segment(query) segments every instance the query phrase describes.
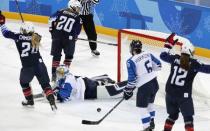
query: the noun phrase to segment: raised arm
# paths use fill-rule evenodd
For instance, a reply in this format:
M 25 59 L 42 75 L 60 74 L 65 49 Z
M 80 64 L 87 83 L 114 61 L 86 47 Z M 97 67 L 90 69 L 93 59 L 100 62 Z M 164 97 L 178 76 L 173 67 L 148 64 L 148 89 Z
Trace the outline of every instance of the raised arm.
M 0 11 L 0 25 L 1 31 L 3 35 L 5 38 L 9 38 L 15 40 L 19 39 L 18 38 L 18 35 L 8 29 L 5 24 L 5 18 L 3 14 L 2 15 Z
M 168 63 L 171 63 L 173 60 L 174 55 L 172 55 L 171 56 L 170 51 L 173 47 L 178 41 L 178 39 L 174 40 L 173 39 L 175 35 L 175 33 L 172 33 L 166 40 L 164 47 L 164 50 L 161 52 L 160 57 L 162 60 Z
M 198 72 L 210 74 L 210 65 L 204 64 L 202 63 L 198 69 Z

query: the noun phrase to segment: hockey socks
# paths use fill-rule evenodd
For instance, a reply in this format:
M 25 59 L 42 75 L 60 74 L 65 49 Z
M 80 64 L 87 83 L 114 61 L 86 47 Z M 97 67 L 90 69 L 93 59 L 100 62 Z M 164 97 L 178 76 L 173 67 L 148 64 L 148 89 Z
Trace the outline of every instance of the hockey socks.
M 149 113 L 148 112 L 147 108 L 140 108 L 141 118 L 141 119 L 143 126 L 144 129 L 150 128 L 150 124 L 151 118 Z
M 25 97 L 26 101 L 22 101 L 22 105 L 25 106 L 31 105 L 32 107 L 34 104 L 34 102 L 32 92 L 31 87 L 26 87 L 28 88 L 23 88 L 23 93 Z
M 164 131 L 171 131 L 173 126 L 175 122 L 175 121 L 169 118 L 167 118 L 165 122 L 164 129 Z
M 53 90 L 50 88 L 45 88 L 44 91 L 46 95 L 46 97 L 50 104 L 51 108 L 53 111 L 57 109 L 57 107 L 55 103 L 55 99 L 53 94 Z
M 194 131 L 194 129 L 193 122 L 189 121 L 191 122 L 185 122 L 185 130 L 188 131 Z
M 150 124 L 150 128 L 153 129 L 155 128 L 154 117 L 155 117 L 155 113 L 154 104 L 153 103 L 149 103 L 147 109 L 150 115 L 151 119 Z
M 71 64 L 72 60 L 73 59 L 65 59 L 63 63 L 65 64 L 63 65 L 65 65 L 69 68 Z

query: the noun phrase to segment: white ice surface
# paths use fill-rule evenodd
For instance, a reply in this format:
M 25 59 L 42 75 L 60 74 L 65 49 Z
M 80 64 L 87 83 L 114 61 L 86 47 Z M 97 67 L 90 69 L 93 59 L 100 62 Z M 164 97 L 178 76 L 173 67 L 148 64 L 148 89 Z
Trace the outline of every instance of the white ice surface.
M 116 103 L 120 100 L 119 99 L 86 101 L 73 101 L 62 104 L 58 103 L 58 111 L 55 113 L 52 112 L 48 103 L 44 100 L 36 100 L 34 108 L 26 108 L 22 107 L 21 102 L 24 99 L 21 88 L 19 84 L 19 74 L 21 65 L 16 47 L 13 41 L 5 38 L 0 33 L 0 81 L 1 85 L 0 98 L 0 131 L 59 131 L 126 131 L 138 131 L 142 129 L 139 110 L 135 105 L 135 99 L 124 102 L 105 119 L 101 124 L 94 126 L 89 126 L 80 124 L 82 119 L 98 120 Z M 98 44 L 98 48 L 101 53 L 100 57 L 96 58 L 91 56 L 89 47 L 87 42 L 81 41 L 77 41 L 75 56 L 70 71 L 77 75 L 90 76 L 88 77 L 104 74 L 108 74 L 111 78 L 116 79 L 117 61 L 116 62 L 117 54 L 117 48 L 113 46 Z M 195 131 L 210 131 L 210 108 L 209 99 L 203 98 L 195 106 Z M 51 60 L 50 51 L 51 41 L 47 26 L 43 24 L 35 24 L 35 30 L 43 36 L 42 45 L 40 51 L 50 74 L 51 68 Z M 161 87 L 160 91 L 157 95 L 155 104 L 156 104 L 157 113 L 155 121 L 156 123 L 156 127 L 155 131 L 161 131 L 167 116 L 165 108 L 164 95 L 164 80 L 160 79 L 160 83 Z M 202 74 L 197 77 L 199 83 L 195 84 L 196 88 L 202 88 L 201 93 L 209 93 L 210 83 L 210 79 L 209 75 Z M 14 31 L 19 31 L 20 22 L 8 20 L 7 25 L 8 28 Z M 184 126 L 181 114 L 174 127 L 174 131 L 184 131 Z M 32 83 L 33 93 L 40 93 L 41 89 L 36 79 L 34 79 Z M 116 43 L 116 39 L 105 36 L 99 35 L 98 40 Z M 99 113 L 95 110 L 99 107 L 103 110 Z M 83 32 L 79 37 L 86 38 L 85 34 Z M 168 76 L 164 72 L 160 72 L 159 75 L 163 75 Z M 209 59 L 204 61 L 210 64 Z M 160 53 L 158 50 L 156 54 Z

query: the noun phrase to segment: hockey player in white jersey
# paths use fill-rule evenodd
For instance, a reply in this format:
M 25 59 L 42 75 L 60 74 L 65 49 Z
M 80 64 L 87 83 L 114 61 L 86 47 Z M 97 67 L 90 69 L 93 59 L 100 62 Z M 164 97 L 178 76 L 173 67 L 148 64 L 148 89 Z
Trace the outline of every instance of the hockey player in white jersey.
M 97 76 L 92 78 L 84 77 L 80 76 L 76 76 L 69 72 L 69 69 L 64 65 L 60 65 L 56 70 L 56 75 L 57 79 L 54 91 L 57 98 L 60 102 L 63 102 L 71 100 L 80 100 L 104 98 L 115 98 L 122 97 L 123 89 L 127 84 L 127 81 L 121 82 L 115 84 L 115 81 L 114 81 L 106 75 Z
M 136 106 L 140 108 L 141 117 L 141 121 L 143 125 L 143 131 L 152 131 L 155 127 L 154 121 L 155 113 L 154 104 L 155 96 L 159 88 L 159 86 L 157 80 L 157 76 L 156 71 L 160 70 L 161 68 L 161 62 L 156 58 L 152 54 L 145 51 L 142 51 L 142 45 L 141 41 L 137 40 L 133 40 L 130 44 L 130 52 L 133 56 L 127 60 L 128 80 L 127 86 L 125 87 L 124 92 L 124 99 L 127 100 L 133 96 L 133 90 L 137 87 Z

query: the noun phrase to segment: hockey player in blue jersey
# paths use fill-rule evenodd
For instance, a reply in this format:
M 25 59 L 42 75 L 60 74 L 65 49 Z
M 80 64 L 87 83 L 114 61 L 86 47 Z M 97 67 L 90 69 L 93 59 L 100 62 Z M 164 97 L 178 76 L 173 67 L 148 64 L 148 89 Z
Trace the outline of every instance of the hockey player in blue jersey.
M 121 93 L 122 93 L 124 88 L 127 84 L 127 81 L 125 81 L 117 83 L 106 75 L 107 74 L 103 75 L 97 76 L 91 78 L 80 76 L 76 76 L 69 72 L 69 68 L 64 65 L 59 65 L 61 66 L 57 67 L 56 72 L 57 78 L 56 83 L 54 86 L 54 93 L 57 98 L 58 101 L 63 102 L 71 100 L 83 100 L 100 99 L 113 98 L 117 98 L 122 97 Z M 37 93 L 37 98 L 41 97 L 44 95 L 38 94 Z
M 81 10 L 81 5 L 79 1 L 77 0 L 70 0 L 68 3 L 68 8 L 64 9 L 58 11 L 50 17 L 49 22 L 49 29 L 51 33 L 52 38 L 51 55 L 53 56 L 52 65 L 52 81 L 55 81 L 56 79 L 56 69 L 59 65 L 61 60 L 62 52 L 63 49 L 65 55 L 64 64 L 69 67 L 72 61 L 75 50 L 75 43 L 77 38 L 80 33 L 82 25 L 82 21 L 79 16 L 80 8 Z
M 1 31 L 4 37 L 7 38 L 14 40 L 18 51 L 20 56 L 20 58 L 22 65 L 20 76 L 20 84 L 22 88 L 23 93 L 25 97 L 26 101 L 23 101 L 22 104 L 23 106 L 34 105 L 34 103 L 32 91 L 30 83 L 32 80 L 34 76 L 36 76 L 53 110 L 57 108 L 55 104 L 55 100 L 53 94 L 53 92 L 49 83 L 49 78 L 46 67 L 39 52 L 39 46 L 41 38 L 39 34 L 34 32 L 34 28 L 31 22 L 26 22 L 22 24 L 20 29 L 20 33 L 15 33 L 6 28 L 5 22 L 5 18 L 1 13 L 0 16 L 0 25 Z
M 136 106 L 139 107 L 141 115 L 141 123 L 142 121 L 144 131 L 151 131 L 155 128 L 154 119 L 155 115 L 154 102 L 156 94 L 159 88 L 159 86 L 157 80 L 157 76 L 156 71 L 160 70 L 161 68 L 161 62 L 156 58 L 152 54 L 145 51 L 142 51 L 142 45 L 141 41 L 137 40 L 133 40 L 130 44 L 130 52 L 133 56 L 127 60 L 128 79 L 128 83 L 124 90 L 124 96 L 125 100 L 127 100 L 132 97 L 134 88 L 137 88 Z
M 164 129 L 164 131 L 171 131 L 173 126 L 179 115 L 179 111 L 183 115 L 185 126 L 185 131 L 194 131 L 193 118 L 194 113 L 194 109 L 192 97 L 192 88 L 193 82 L 195 77 L 198 72 L 206 73 L 210 73 L 210 65 L 208 65 L 201 63 L 197 60 L 193 58 L 194 52 L 194 47 L 189 40 L 186 39 L 182 44 L 183 44 L 181 48 L 181 55 L 176 54 L 174 55 L 171 54 L 170 51 L 178 40 L 178 39 L 174 40 L 175 33 L 172 33 L 166 40 L 165 46 L 164 47 L 164 51 L 160 54 L 160 58 L 164 61 L 171 64 L 171 67 L 170 74 L 167 81 L 166 86 L 166 104 L 167 112 L 169 115 L 165 122 Z

